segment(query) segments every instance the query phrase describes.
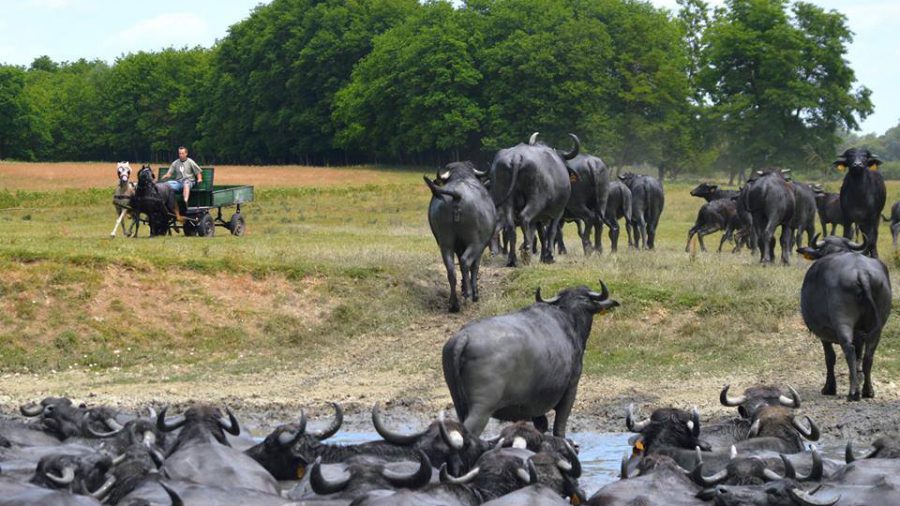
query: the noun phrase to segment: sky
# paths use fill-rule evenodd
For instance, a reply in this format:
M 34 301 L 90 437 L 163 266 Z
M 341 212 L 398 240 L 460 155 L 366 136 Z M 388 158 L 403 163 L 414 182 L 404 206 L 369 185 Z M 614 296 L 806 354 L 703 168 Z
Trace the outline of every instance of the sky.
M 0 62 L 28 66 L 37 56 L 48 55 L 55 61 L 73 61 L 83 57 L 89 59 L 99 58 L 111 62 L 121 55 L 142 50 L 152 51 L 168 47 L 210 46 L 227 35 L 228 27 L 247 17 L 260 0 L 155 0 L 151 2 L 130 0 L 2 0 L 3 15 L 0 19 Z M 847 15 L 850 28 L 856 34 L 847 56 L 858 79 L 857 85 L 863 85 L 871 89 L 875 112 L 861 124 L 862 133 L 880 133 L 900 123 L 900 30 L 896 25 L 900 15 L 900 3 L 896 0 L 810 0 L 827 9 L 835 9 Z M 677 5 L 675 0 L 649 0 L 655 5 L 675 10 Z M 706 0 L 713 6 L 722 4 L 724 0 Z

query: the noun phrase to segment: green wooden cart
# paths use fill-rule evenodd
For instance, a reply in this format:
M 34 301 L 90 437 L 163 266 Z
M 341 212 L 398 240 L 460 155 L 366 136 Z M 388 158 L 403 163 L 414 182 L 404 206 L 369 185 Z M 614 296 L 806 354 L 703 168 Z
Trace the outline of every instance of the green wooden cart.
M 202 167 L 202 182 L 191 188 L 189 199 L 186 207 L 180 195 L 176 199 L 179 204 L 184 220 L 183 224 L 172 219 L 170 223 L 170 229 L 183 232 L 187 236 L 214 236 L 216 226 L 220 226 L 229 230 L 234 236 L 242 236 L 245 230 L 245 221 L 241 210 L 241 206 L 253 200 L 254 192 L 252 186 L 244 185 L 214 185 L 215 168 L 211 167 Z M 222 207 L 236 207 L 234 212 L 226 222 L 222 215 Z M 157 181 L 168 172 L 169 167 L 159 167 Z

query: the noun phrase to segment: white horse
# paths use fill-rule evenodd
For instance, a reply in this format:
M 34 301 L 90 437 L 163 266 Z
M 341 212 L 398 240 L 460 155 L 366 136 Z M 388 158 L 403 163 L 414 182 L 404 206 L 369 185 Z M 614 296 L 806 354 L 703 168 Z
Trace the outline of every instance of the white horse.
M 131 169 L 129 162 L 123 161 L 117 164 L 118 183 L 113 198 L 113 202 L 118 217 L 113 230 L 109 236 L 116 237 L 116 232 L 128 212 L 132 218 L 132 226 L 127 230 L 125 226 L 122 226 L 122 234 L 127 237 L 137 233 L 138 217 L 130 207 L 130 200 L 135 192 L 135 184 L 130 181 Z

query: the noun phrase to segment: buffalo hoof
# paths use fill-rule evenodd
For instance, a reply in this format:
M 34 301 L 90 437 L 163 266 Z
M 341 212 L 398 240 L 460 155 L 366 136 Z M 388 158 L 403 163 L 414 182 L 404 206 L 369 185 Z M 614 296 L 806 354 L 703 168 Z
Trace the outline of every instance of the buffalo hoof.
M 476 294 L 473 294 L 472 299 L 473 302 L 478 302 L 480 297 Z
M 552 257 L 546 257 L 541 259 L 541 262 L 545 264 L 551 264 L 555 263 L 555 259 Z
M 832 396 L 836 395 L 836 390 L 834 386 L 832 386 L 826 385 L 820 392 L 824 395 Z
M 853 392 L 849 394 L 848 393 L 847 400 L 850 401 L 859 401 L 860 399 L 860 394 L 857 390 L 857 392 Z
M 867 386 L 863 388 L 862 397 L 865 398 L 874 398 L 874 391 L 873 387 L 869 386 Z
M 453 304 L 455 305 L 451 305 L 448 311 L 448 312 L 453 313 L 458 313 L 460 310 L 460 306 L 457 304 Z

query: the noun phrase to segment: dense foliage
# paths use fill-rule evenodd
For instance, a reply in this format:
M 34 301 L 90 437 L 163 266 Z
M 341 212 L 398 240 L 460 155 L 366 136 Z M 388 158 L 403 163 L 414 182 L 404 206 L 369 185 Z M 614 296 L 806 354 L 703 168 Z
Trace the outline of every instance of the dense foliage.
M 228 35 L 213 48 L 172 49 L 126 55 L 110 65 L 100 61 L 55 62 L 43 56 L 26 68 L 0 65 L 0 157 L 43 160 L 162 159 L 172 157 L 178 144 L 189 145 L 196 157 L 210 162 L 335 164 L 385 161 L 420 164 L 487 155 L 539 131 L 549 143 L 564 142 L 566 132 L 579 133 L 586 149 L 617 165 L 647 163 L 669 172 L 756 168 L 766 165 L 818 168 L 831 159 L 840 142 L 839 132 L 852 131 L 872 110 L 868 88 L 854 88 L 855 76 L 844 58 L 851 36 L 844 15 L 806 3 L 783 0 L 732 0 L 712 12 L 702 0 L 679 0 L 680 12 L 672 13 L 638 0 L 474 0 L 463 2 L 399 0 L 273 0 L 230 28 Z

